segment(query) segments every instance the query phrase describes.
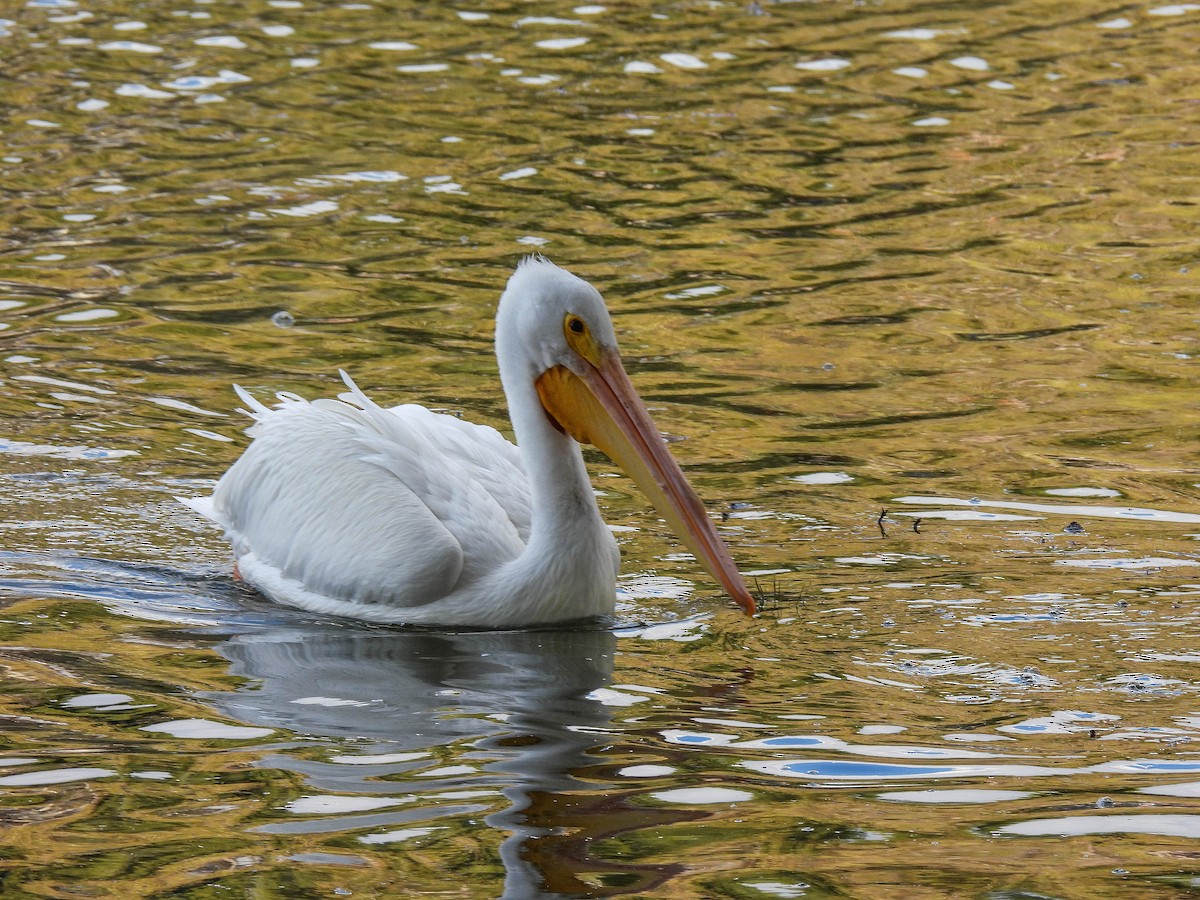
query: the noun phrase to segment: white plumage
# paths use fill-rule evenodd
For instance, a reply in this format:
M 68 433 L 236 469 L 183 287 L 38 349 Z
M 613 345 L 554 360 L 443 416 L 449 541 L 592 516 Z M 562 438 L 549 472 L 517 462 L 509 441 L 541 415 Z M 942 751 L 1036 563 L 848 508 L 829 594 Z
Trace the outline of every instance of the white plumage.
M 285 393 L 271 409 L 237 388 L 253 419 L 251 445 L 220 480 L 212 497 L 183 501 L 223 527 L 235 551 L 240 577 L 269 597 L 312 611 L 376 622 L 510 627 L 611 615 L 620 555 L 595 503 L 576 436 L 595 442 L 625 466 L 677 528 L 702 560 L 749 613 L 754 606 L 713 527 L 671 459 L 621 368 L 611 323 L 601 298 L 592 286 L 539 257 L 523 261 L 510 280 L 497 313 L 497 357 L 519 449 L 493 429 L 413 405 L 379 408 L 342 372 L 348 391 L 336 399 L 307 400 Z

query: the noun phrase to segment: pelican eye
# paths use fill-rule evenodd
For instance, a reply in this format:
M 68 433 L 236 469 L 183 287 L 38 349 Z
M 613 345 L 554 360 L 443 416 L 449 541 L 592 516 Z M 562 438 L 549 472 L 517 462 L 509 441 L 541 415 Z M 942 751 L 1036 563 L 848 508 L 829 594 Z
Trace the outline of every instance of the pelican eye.
M 585 320 L 576 314 L 568 313 L 565 317 L 563 324 L 565 341 L 570 349 L 586 360 L 594 365 L 598 365 L 602 353 L 599 345 Z

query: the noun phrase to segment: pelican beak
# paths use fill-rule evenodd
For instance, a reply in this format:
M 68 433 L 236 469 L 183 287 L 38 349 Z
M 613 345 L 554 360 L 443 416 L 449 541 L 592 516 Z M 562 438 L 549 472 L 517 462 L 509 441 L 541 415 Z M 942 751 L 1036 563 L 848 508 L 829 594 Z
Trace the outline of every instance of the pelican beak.
M 558 427 L 579 442 L 593 444 L 613 460 L 631 477 L 702 565 L 748 615 L 754 615 L 757 606 L 704 507 L 671 454 L 628 377 L 615 350 L 596 348 L 591 361 L 585 357 L 585 372 L 579 376 L 564 366 L 551 367 L 536 379 L 536 387 L 544 409 Z

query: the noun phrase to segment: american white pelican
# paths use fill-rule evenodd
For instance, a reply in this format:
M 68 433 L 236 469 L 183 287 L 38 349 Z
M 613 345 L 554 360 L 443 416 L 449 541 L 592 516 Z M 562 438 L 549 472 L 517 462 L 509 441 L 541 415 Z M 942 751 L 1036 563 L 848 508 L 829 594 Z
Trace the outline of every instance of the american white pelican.
M 518 447 L 494 430 L 414 405 L 379 408 L 343 373 L 348 393 L 311 403 L 287 393 L 270 409 L 236 387 L 254 420 L 251 445 L 219 481 L 212 496 L 183 501 L 224 528 L 237 556 L 236 569 L 244 581 L 273 599 L 311 611 L 375 622 L 505 628 L 612 615 L 620 552 L 598 509 L 577 441 L 594 444 L 625 470 L 706 568 L 749 615 L 756 605 L 704 508 L 670 454 L 622 366 L 610 317 L 599 293 L 590 284 L 538 256 L 519 264 L 500 300 L 496 322 L 496 355 Z

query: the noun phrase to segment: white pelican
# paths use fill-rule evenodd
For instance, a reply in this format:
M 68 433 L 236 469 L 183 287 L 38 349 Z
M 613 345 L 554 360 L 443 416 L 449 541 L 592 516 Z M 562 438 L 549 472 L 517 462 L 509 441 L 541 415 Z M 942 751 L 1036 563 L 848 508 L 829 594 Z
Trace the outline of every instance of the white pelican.
M 182 501 L 224 528 L 234 550 L 239 578 L 274 600 L 312 611 L 380 623 L 508 628 L 612 615 L 620 551 L 599 513 L 578 442 L 593 443 L 627 472 L 698 559 L 749 615 L 756 605 L 706 511 L 674 461 L 622 366 L 610 317 L 599 293 L 588 283 L 538 256 L 520 262 L 500 300 L 496 321 L 496 356 L 518 446 L 491 429 L 411 404 L 381 409 L 342 372 L 348 393 L 311 403 L 287 393 L 270 409 L 236 387 L 255 422 L 248 431 L 254 441 L 219 481 L 212 496 Z

